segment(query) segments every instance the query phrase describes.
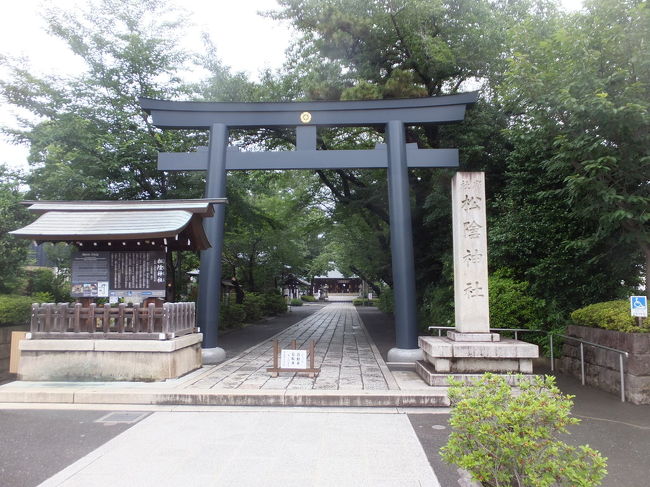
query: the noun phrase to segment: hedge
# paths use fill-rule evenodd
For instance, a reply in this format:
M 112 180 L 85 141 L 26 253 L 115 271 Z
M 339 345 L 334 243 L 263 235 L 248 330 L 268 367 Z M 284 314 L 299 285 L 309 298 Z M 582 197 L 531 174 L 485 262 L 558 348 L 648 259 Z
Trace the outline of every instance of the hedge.
M 53 297 L 46 293 L 37 293 L 31 296 L 9 295 L 0 295 L 0 326 L 4 326 L 21 325 L 29 323 L 31 318 L 31 307 L 33 303 L 40 302 L 53 302 Z
M 576 310 L 571 313 L 571 318 L 574 324 L 584 326 L 631 333 L 640 332 L 650 332 L 650 326 L 641 327 L 637 326 L 635 319 L 630 314 L 630 307 L 628 299 L 611 301 L 596 303 Z

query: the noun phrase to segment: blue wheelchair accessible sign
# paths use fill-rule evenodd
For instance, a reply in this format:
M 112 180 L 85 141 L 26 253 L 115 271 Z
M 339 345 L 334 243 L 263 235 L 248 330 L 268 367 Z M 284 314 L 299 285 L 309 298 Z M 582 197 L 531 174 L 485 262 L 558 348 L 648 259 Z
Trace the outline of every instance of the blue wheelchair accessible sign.
M 631 296 L 630 301 L 631 315 L 634 317 L 647 317 L 648 315 L 647 296 Z

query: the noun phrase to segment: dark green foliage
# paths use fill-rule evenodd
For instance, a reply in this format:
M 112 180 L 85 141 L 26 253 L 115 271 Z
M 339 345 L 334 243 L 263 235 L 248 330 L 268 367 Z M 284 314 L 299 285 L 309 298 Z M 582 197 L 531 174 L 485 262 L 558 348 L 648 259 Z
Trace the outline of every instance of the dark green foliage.
M 242 326 L 246 319 L 246 311 L 244 305 L 240 304 L 222 304 L 220 308 L 220 323 L 225 328 L 237 328 Z
M 537 328 L 545 325 L 546 310 L 543 301 L 532 296 L 530 292 L 530 285 L 526 282 L 515 279 L 509 270 L 501 269 L 489 276 L 490 327 L 495 328 Z M 429 326 L 454 326 L 454 305 L 453 284 L 428 288 L 424 295 L 420 316 L 420 326 L 424 331 Z
M 429 326 L 454 326 L 454 304 L 453 285 L 441 284 L 437 286 L 431 285 L 424 291 L 422 303 L 420 308 L 419 323 L 420 329 L 426 333 Z
M 570 415 L 572 405 L 571 396 L 562 395 L 551 376 L 534 376 L 520 383 L 520 392 L 514 395 L 505 378 L 492 374 L 485 374 L 473 384 L 466 385 L 454 380 L 448 392 L 452 407 L 450 425 L 452 430 L 447 445 L 441 449 L 442 458 L 447 462 L 467 470 L 486 487 L 544 487 L 559 486 L 596 487 L 606 474 L 606 460 L 596 451 L 586 446 L 572 447 L 557 438 L 568 431 L 567 427 L 577 424 L 580 420 Z
M 303 301 L 308 302 L 315 302 L 316 300 L 316 298 L 312 295 L 302 295 L 301 298 Z
M 387 313 L 393 313 L 394 309 L 394 298 L 392 289 L 387 287 L 383 287 L 382 291 L 377 300 L 377 306 L 382 312 Z
M 39 293 L 45 293 L 52 296 L 52 302 L 66 302 L 70 301 L 70 283 L 61 275 L 56 275 L 52 269 L 36 269 L 26 271 L 27 285 L 27 294 L 32 295 Z
M 246 322 L 254 322 L 259 320 L 266 314 L 271 314 L 266 311 L 264 307 L 265 303 L 264 297 L 256 293 L 246 293 L 244 297 L 243 305 L 245 310 L 246 318 Z
M 515 280 L 507 269 L 501 269 L 492 274 L 489 279 L 490 327 L 495 328 L 522 328 L 535 329 L 543 326 L 545 315 L 544 302 L 530 295 L 530 287 L 527 282 Z
M 290 305 L 293 306 L 303 306 L 303 302 L 302 300 L 297 298 L 294 298 L 290 300 Z
M 31 318 L 31 308 L 33 303 L 48 302 L 52 302 L 52 296 L 45 293 L 38 293 L 32 296 L 6 295 L 0 295 L 0 326 L 23 325 L 29 323 Z
M 29 242 L 10 235 L 6 232 L 18 229 L 31 221 L 31 217 L 23 205 L 19 205 L 24 196 L 19 189 L 22 182 L 22 176 L 11 172 L 4 166 L 0 164 L 0 293 L 16 292 L 21 283 L 22 267 L 26 262 L 28 251 Z
M 284 313 L 287 311 L 287 304 L 285 298 L 281 294 L 277 293 L 266 293 L 263 295 L 264 301 L 264 307 L 265 313 L 272 316 Z
M 650 64 L 643 51 L 650 34 L 650 10 L 646 1 L 592 0 L 582 13 L 564 17 L 555 15 L 543 22 L 531 17 L 511 30 L 512 49 L 504 82 L 498 89 L 513 114 L 510 133 L 513 148 L 509 168 L 514 184 L 523 197 L 511 200 L 509 223 L 502 230 L 511 234 L 510 253 L 524 265 L 503 264 L 529 274 L 524 278 L 545 294 L 535 293 L 548 301 L 555 296 L 561 309 L 567 310 L 571 303 L 586 304 L 621 296 L 621 280 L 629 287 L 639 277 L 634 263 L 644 262 L 646 275 L 650 264 L 650 216 L 647 210 L 650 200 L 650 183 L 647 175 L 650 171 Z M 524 179 L 534 176 L 531 185 L 520 186 Z M 517 241 L 521 242 L 521 248 L 516 252 Z
M 352 301 L 352 302 L 354 306 L 376 306 L 378 301 L 378 300 L 363 298 L 357 298 Z
M 584 326 L 631 333 L 640 332 L 650 332 L 650 326 L 639 327 L 630 312 L 630 305 L 628 300 L 615 300 L 613 301 L 596 303 L 576 310 L 571 313 L 571 319 L 574 324 Z

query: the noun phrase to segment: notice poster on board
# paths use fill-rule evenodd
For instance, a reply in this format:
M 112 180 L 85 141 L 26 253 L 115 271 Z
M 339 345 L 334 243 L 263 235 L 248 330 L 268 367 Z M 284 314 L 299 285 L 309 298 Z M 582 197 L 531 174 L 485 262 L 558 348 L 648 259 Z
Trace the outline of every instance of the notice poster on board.
M 77 252 L 72 255 L 72 297 L 88 297 L 133 298 L 164 297 L 166 285 L 166 257 L 164 251 L 126 251 L 120 252 L 106 251 L 96 252 Z

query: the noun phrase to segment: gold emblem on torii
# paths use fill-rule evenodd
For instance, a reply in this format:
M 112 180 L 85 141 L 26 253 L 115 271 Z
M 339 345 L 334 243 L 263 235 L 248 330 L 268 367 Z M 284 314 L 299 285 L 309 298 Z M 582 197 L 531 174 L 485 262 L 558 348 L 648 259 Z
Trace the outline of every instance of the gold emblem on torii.
M 312 118 L 312 116 L 310 112 L 305 111 L 300 114 L 300 121 L 305 124 L 310 122 Z

